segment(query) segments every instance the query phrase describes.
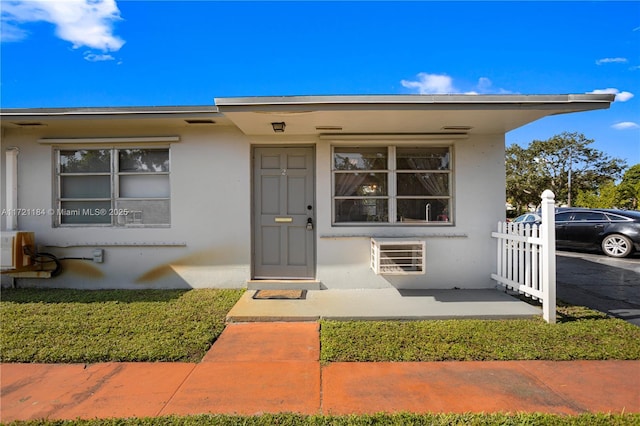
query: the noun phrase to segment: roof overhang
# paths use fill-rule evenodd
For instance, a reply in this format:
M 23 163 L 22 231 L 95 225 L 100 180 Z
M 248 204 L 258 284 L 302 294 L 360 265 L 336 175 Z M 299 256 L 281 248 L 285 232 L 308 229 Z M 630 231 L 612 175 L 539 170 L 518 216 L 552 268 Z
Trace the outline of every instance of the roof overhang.
M 161 107 L 117 107 L 105 108 L 101 107 L 81 108 L 42 108 L 8 109 L 0 110 L 1 123 L 3 128 L 31 128 L 46 127 L 50 129 L 74 127 L 75 128 L 92 128 L 128 126 L 143 127 L 147 126 L 162 127 L 182 127 L 190 125 L 215 124 L 224 124 L 229 125 L 233 124 L 222 115 L 216 106 L 165 106 Z
M 580 95 L 384 95 L 328 96 L 251 97 L 215 98 L 215 106 L 81 108 L 60 108 L 6 109 L 0 110 L 2 128 L 34 128 L 45 126 L 50 130 L 74 128 L 83 131 L 91 129 L 118 128 L 170 128 L 207 124 L 236 126 L 244 133 L 251 136 L 292 136 L 330 134 L 385 134 L 406 135 L 425 134 L 435 135 L 468 134 L 495 134 L 504 133 L 544 117 L 552 115 L 609 108 L 616 96 L 608 94 L 584 94 Z M 272 126 L 273 122 L 286 122 L 285 132 L 275 134 Z
M 609 108 L 614 99 L 614 95 L 604 94 L 572 94 L 566 95 L 400 95 L 334 96 L 249 97 L 216 98 L 215 103 L 221 112 L 247 135 L 274 135 L 271 122 L 286 122 L 285 135 L 304 135 L 330 133 L 351 134 L 455 134 L 464 133 L 489 134 L 504 133 L 544 117 L 552 115 Z

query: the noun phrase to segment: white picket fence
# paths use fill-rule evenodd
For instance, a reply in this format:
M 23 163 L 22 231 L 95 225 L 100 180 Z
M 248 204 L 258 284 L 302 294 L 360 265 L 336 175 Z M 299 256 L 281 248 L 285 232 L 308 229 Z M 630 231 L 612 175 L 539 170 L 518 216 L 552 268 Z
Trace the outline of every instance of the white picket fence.
M 547 322 L 554 323 L 556 319 L 556 273 L 555 250 L 555 219 L 554 194 L 547 190 L 542 195 L 542 203 L 541 224 L 498 223 L 498 231 L 492 233 L 492 237 L 497 238 L 497 273 L 491 274 L 491 278 L 507 288 L 514 290 L 540 301 L 543 307 L 543 317 Z

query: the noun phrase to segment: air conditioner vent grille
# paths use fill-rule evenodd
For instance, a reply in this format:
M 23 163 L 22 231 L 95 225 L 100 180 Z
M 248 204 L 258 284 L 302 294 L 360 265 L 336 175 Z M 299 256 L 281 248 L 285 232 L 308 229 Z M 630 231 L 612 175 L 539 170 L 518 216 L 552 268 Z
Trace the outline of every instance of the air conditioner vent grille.
M 425 241 L 414 241 L 386 239 L 371 239 L 371 267 L 377 275 L 400 275 L 425 274 Z

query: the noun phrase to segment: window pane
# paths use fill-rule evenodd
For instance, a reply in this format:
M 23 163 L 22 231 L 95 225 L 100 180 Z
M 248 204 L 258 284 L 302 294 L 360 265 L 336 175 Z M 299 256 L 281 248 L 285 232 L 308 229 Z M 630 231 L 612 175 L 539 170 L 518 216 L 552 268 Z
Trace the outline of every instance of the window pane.
M 388 168 L 387 163 L 387 148 L 358 148 L 336 147 L 334 150 L 334 170 L 384 170 Z
M 401 222 L 450 222 L 449 207 L 449 199 L 397 199 L 398 219 Z
M 579 212 L 574 215 L 573 221 L 608 221 L 607 217 L 602 213 L 596 212 Z
M 110 176 L 96 176 L 88 175 L 86 176 L 61 176 L 61 198 L 111 198 L 111 193 Z
M 608 214 L 606 215 L 609 221 L 618 222 L 625 222 L 631 220 L 617 215 L 609 214 Z
M 397 148 L 396 152 L 397 160 L 397 170 L 448 170 L 450 166 L 449 161 L 450 157 L 449 152 L 449 148 Z
M 62 209 L 60 218 L 61 224 L 111 224 L 111 218 L 109 210 L 111 207 L 111 201 L 64 201 L 60 204 Z
M 397 173 L 397 192 L 399 196 L 412 195 L 436 196 L 441 195 L 449 195 L 449 173 Z
M 169 172 L 169 149 L 124 149 L 119 151 L 119 172 Z
M 124 175 L 119 178 L 120 187 L 119 188 L 119 196 L 125 198 L 168 198 L 170 194 L 169 177 L 168 175 Z
M 117 215 L 116 222 L 121 225 L 133 225 L 137 224 L 144 225 L 161 225 L 170 223 L 170 200 L 117 200 L 115 213 L 123 213 Z
M 111 157 L 110 150 L 64 150 L 60 152 L 60 171 L 63 173 L 73 173 L 110 172 Z
M 335 196 L 383 196 L 387 195 L 387 173 L 335 173 Z
M 384 199 L 343 199 L 339 200 L 335 200 L 335 222 L 388 222 L 388 200 Z

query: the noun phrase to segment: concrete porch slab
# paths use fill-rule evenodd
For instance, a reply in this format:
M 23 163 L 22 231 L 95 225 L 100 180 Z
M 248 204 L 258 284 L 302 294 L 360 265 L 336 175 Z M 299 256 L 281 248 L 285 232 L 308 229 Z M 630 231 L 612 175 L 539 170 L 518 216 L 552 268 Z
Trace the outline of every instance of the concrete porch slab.
M 256 300 L 252 298 L 255 291 L 251 290 L 247 291 L 227 315 L 227 322 L 304 321 L 315 321 L 319 319 L 352 320 L 391 320 L 466 319 L 497 319 L 528 318 L 541 315 L 543 311 L 538 307 L 532 306 L 501 291 L 493 289 L 471 290 L 400 290 L 393 288 L 380 289 L 334 290 L 308 291 L 305 300 Z
M 247 280 L 247 290 L 316 290 L 320 290 L 322 283 L 316 280 Z

